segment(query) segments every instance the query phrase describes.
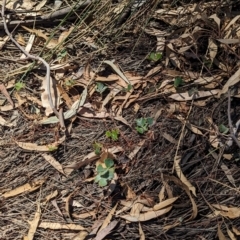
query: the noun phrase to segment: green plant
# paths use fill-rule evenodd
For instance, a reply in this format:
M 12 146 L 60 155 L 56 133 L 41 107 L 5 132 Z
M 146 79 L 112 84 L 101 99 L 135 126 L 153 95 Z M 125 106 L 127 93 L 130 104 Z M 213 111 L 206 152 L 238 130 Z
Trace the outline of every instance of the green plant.
M 93 145 L 94 151 L 96 155 L 100 155 L 102 148 L 102 144 L 97 142 L 96 141 Z
M 23 82 L 18 81 L 15 85 L 16 86 L 14 86 L 17 91 L 19 91 L 26 86 L 25 85 Z
M 95 182 L 98 183 L 100 187 L 102 187 L 106 186 L 109 180 L 113 179 L 115 170 L 113 166 L 114 166 L 114 161 L 112 159 L 108 158 L 104 160 L 104 162 L 106 167 L 103 167 L 100 163 L 97 167 L 97 174 L 95 178 Z
M 131 84 L 127 84 L 129 85 L 125 88 L 123 88 L 124 93 L 125 92 L 129 92 L 133 87 Z
M 162 59 L 162 53 L 158 52 L 151 52 L 148 56 L 148 58 L 149 60 L 157 62 L 157 61 Z
M 148 132 L 148 127 L 153 124 L 153 118 L 138 118 L 140 119 L 136 119 L 136 123 L 137 125 L 136 129 L 138 133 L 142 134 L 146 132 L 147 130 Z
M 110 138 L 114 141 L 117 141 L 118 140 L 119 130 L 117 129 L 114 129 L 106 131 L 106 137 Z
M 96 87 L 97 85 L 96 91 L 100 93 L 101 95 L 107 88 L 107 86 L 100 82 L 96 82 Z
M 184 84 L 184 82 L 182 78 L 178 76 L 178 78 L 177 76 L 174 80 L 174 87 L 176 88 Z
M 218 126 L 220 133 L 227 134 L 229 130 L 230 129 L 225 126 L 226 125 L 221 124 Z

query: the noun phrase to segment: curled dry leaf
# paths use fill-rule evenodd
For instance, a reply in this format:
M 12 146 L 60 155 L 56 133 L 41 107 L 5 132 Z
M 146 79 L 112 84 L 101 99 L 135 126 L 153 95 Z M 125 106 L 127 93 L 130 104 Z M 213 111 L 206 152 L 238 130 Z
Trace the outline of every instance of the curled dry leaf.
M 190 199 L 190 200 L 192 204 L 192 214 L 188 220 L 189 221 L 196 218 L 196 217 L 198 213 L 198 209 L 196 204 L 192 196 L 191 195 L 191 194 L 188 187 L 177 178 L 176 177 L 164 174 L 163 173 L 163 178 L 164 180 L 168 180 L 173 181 L 173 182 L 184 190 Z M 167 187 L 166 189 L 168 189 Z
M 30 183 L 27 183 L 21 186 L 7 192 L 1 195 L 5 198 L 8 198 L 16 196 L 22 193 L 31 192 L 35 191 L 36 190 L 42 186 L 42 185 L 45 181 L 45 179 L 40 179 L 42 180 L 35 180 Z
M 66 196 L 65 202 L 66 200 L 65 205 L 65 209 L 69 218 L 69 219 L 73 220 L 72 219 L 70 212 L 70 205 L 72 205 L 72 196 L 74 193 L 74 192 L 70 194 L 69 194 L 67 198 Z
M 2 93 L 6 98 L 10 104 L 14 107 L 14 104 L 5 86 L 3 85 L 5 84 L 0 84 L 0 90 Z
M 223 205 L 217 204 L 213 204 L 211 205 L 215 208 L 219 211 L 220 211 L 220 215 L 224 216 L 225 217 L 229 217 L 231 219 L 239 218 L 240 216 L 240 208 L 236 207 L 228 207 Z
M 131 84 L 129 80 L 127 78 L 117 66 L 111 61 L 105 60 L 107 61 L 102 61 L 112 67 L 115 72 L 128 84 Z
M 180 156 L 176 156 L 174 159 L 174 167 L 177 174 L 179 178 L 188 188 L 194 195 L 195 197 L 196 195 L 196 190 L 194 186 L 189 182 L 183 173 L 180 166 L 181 157 Z
M 167 208 L 156 211 L 150 211 L 145 213 L 141 213 L 137 216 L 126 215 L 120 216 L 122 218 L 130 222 L 141 222 L 150 220 L 156 218 L 165 214 L 171 210 L 172 208 L 172 206 L 168 207 Z

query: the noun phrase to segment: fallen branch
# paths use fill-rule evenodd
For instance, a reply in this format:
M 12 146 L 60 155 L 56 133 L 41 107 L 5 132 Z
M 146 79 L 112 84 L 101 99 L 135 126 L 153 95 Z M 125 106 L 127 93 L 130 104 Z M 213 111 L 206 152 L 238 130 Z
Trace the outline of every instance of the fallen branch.
M 10 28 L 13 28 L 17 26 L 22 25 L 27 26 L 32 24 L 37 25 L 37 24 L 50 23 L 52 24 L 52 20 L 57 20 L 59 18 L 61 19 L 58 21 L 62 21 L 62 17 L 68 14 L 70 13 L 68 12 L 73 12 L 79 9 L 79 8 L 83 8 L 91 4 L 92 2 L 92 0 L 87 0 L 85 1 L 78 4 L 77 3 L 75 7 L 66 7 L 59 10 L 57 10 L 51 13 L 45 14 L 41 16 L 34 17 L 33 19 L 23 20 L 18 20 L 8 21 L 7 25 L 9 29 Z M 4 22 L 1 22 L 0 25 L 0 29 L 5 29 Z M 17 14 L 19 12 L 13 10 L 10 12 Z M 3 10 L 3 5 L 2 8 Z

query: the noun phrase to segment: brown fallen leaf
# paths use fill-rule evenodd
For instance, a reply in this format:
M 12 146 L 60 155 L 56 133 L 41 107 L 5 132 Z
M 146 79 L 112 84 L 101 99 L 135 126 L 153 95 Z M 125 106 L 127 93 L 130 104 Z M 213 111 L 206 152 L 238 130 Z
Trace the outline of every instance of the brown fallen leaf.
M 40 204 L 38 202 L 37 206 L 37 210 L 35 214 L 34 219 L 31 221 L 29 221 L 30 226 L 27 237 L 28 240 L 33 240 L 35 232 L 36 232 L 38 225 L 40 220 L 41 214 Z
M 50 229 L 57 230 L 61 229 L 72 230 L 87 230 L 84 227 L 78 224 L 65 224 L 54 222 L 42 222 L 39 224 L 39 228 Z
M 42 145 L 40 146 L 34 143 L 29 143 L 25 142 L 15 141 L 18 146 L 26 150 L 34 151 L 38 151 L 49 152 L 56 150 L 61 143 L 65 140 L 65 136 L 63 137 L 58 141 L 48 145 Z
M 179 197 L 173 197 L 175 198 L 171 198 L 163 201 L 153 206 L 153 208 L 149 210 L 157 211 L 162 209 L 170 205 L 176 201 Z
M 233 226 L 232 229 L 232 230 L 234 233 L 235 234 L 238 236 L 240 236 L 240 232 L 237 228 Z
M 233 186 L 236 187 L 235 181 L 232 175 L 230 170 L 228 168 L 223 162 L 221 165 L 221 167 L 224 172 L 230 183 L 232 183 Z
M 169 96 L 171 98 L 177 101 L 187 101 L 195 99 L 198 99 L 206 97 L 215 95 L 220 93 L 220 90 L 218 89 L 213 89 L 215 90 L 207 91 L 198 91 L 197 94 L 193 94 L 191 97 L 188 92 L 182 93 L 181 94 L 179 93 L 173 94 Z
M 90 217 L 91 217 L 95 218 L 96 214 L 96 211 L 94 210 L 92 211 L 90 211 L 85 213 L 77 214 L 73 213 L 72 216 L 73 218 L 80 219 L 84 219 Z
M 62 165 L 56 160 L 55 159 L 55 158 L 50 155 L 49 155 L 45 153 L 41 155 L 43 156 L 42 157 L 49 163 L 58 171 L 64 175 L 65 175 Z
M 65 200 L 66 201 L 65 204 L 65 209 L 68 216 L 71 221 L 72 219 L 70 212 L 70 205 L 73 205 L 71 204 L 72 200 L 72 195 L 75 193 L 73 192 L 67 196 Z
M 88 235 L 88 232 L 86 231 L 81 231 L 75 236 L 74 237 L 72 240 L 85 240 Z
M 234 235 L 229 228 L 227 228 L 227 232 L 229 237 L 230 237 L 231 240 L 237 240 L 237 239 Z
M 145 213 L 141 213 L 137 216 L 126 215 L 120 216 L 122 218 L 130 222 L 141 222 L 150 220 L 158 217 L 165 214 L 171 210 L 172 208 L 172 206 L 168 207 L 167 208 L 156 211 L 150 211 Z
M 48 203 L 51 199 L 55 198 L 58 194 L 58 192 L 56 189 L 55 191 L 46 196 L 44 200 L 43 199 L 43 204 L 44 204 Z
M 196 204 L 192 196 L 191 195 L 191 194 L 188 187 L 177 178 L 176 177 L 164 174 L 163 173 L 163 178 L 164 180 L 168 180 L 173 181 L 173 182 L 184 190 L 190 199 L 190 200 L 192 204 L 192 214 L 188 220 L 186 221 L 189 221 L 196 218 L 196 217 L 198 213 L 198 209 Z
M 111 222 L 106 226 L 106 227 L 101 230 L 99 230 L 95 239 L 96 240 L 101 240 L 105 238 L 116 226 L 118 223 L 119 222 L 115 220 Z
M 221 230 L 219 223 L 218 226 L 218 231 L 217 232 L 219 240 L 226 240 L 226 239 L 224 235 Z
M 194 186 L 189 182 L 183 173 L 180 166 L 181 157 L 180 156 L 176 156 L 174 159 L 174 168 L 179 178 L 183 183 L 183 184 L 187 186 L 190 191 L 194 194 L 195 197 L 196 195 L 196 190 Z
M 36 190 L 42 186 L 42 185 L 46 180 L 47 179 L 43 179 L 39 180 L 34 180 L 30 183 L 27 183 L 10 191 L 6 192 L 2 195 L 4 198 L 8 198 L 16 196 L 22 193 L 31 192 L 35 191 Z
M 0 90 L 2 93 L 6 98 L 10 104 L 14 107 L 14 104 L 5 86 L 3 85 L 5 84 L 0 84 Z
M 228 207 L 223 205 L 217 204 L 212 204 L 213 207 L 220 211 L 220 215 L 227 217 L 229 217 L 231 219 L 239 218 L 240 216 L 240 208 L 236 207 Z
M 115 213 L 116 209 L 118 205 L 118 202 L 111 210 L 107 216 L 98 232 L 99 232 L 108 226 L 111 221 L 112 218 L 114 213 Z

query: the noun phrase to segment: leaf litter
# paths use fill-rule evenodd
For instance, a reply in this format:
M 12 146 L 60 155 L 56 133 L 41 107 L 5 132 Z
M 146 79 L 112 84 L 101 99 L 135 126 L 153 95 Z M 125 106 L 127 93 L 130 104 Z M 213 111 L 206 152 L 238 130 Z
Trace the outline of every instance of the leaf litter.
M 231 221 L 239 218 L 237 198 L 239 152 L 230 132 L 221 132 L 219 125 L 231 130 L 231 120 L 234 134 L 238 140 L 239 84 L 239 17 L 231 10 L 240 8 L 239 1 L 210 1 L 169 4 L 152 2 L 131 5 L 128 15 L 123 17 L 128 3 L 111 3 L 107 1 L 76 4 L 73 15 L 62 18 L 62 12 L 71 13 L 71 9 L 66 2 L 62 4 L 61 12 L 55 4 L 42 1 L 37 4 L 31 1 L 15 4 L 10 0 L 5 11 L 14 12 L 8 21 L 8 27 L 12 29 L 19 24 L 22 28 L 13 30 L 12 34 L 28 53 L 44 56 L 51 68 L 50 89 L 44 75 L 46 70 L 40 62 L 32 63 L 12 47 L 8 35 L 1 38 L 1 85 L 0 108 L 2 175 L 0 193 L 6 203 L 1 210 L 2 217 L 8 219 L 14 211 L 25 210 L 28 220 L 34 215 L 30 210 L 29 204 L 40 201 L 49 214 L 35 213 L 35 221 L 30 222 L 30 226 L 14 225 L 15 232 L 24 232 L 25 239 L 41 239 L 48 236 L 42 229 L 54 229 L 57 237 L 81 231 L 71 239 L 83 239 L 92 237 L 89 229 L 93 228 L 97 218 L 104 220 L 94 233 L 95 239 L 104 239 L 113 236 L 135 239 L 177 238 L 181 235 L 190 240 L 197 234 L 202 238 L 211 239 L 218 235 L 219 239 L 237 239 L 239 224 Z M 114 160 L 114 178 L 102 189 L 94 183 L 97 165 L 104 166 L 106 157 Z M 135 122 L 140 118 L 151 118 L 155 121 L 142 136 L 137 133 Z M 120 136 L 114 141 L 105 137 L 105 132 L 117 128 Z M 119 232 L 130 221 L 134 227 L 133 231 Z M 94 141 L 102 146 L 99 154 L 93 147 Z M 229 223 L 219 226 L 219 219 L 228 218 Z M 75 21 L 85 14 L 89 16 L 87 21 Z M 61 21 L 60 28 L 48 19 Z M 50 97 L 57 111 L 54 117 Z M 196 231 L 202 229 L 215 229 L 212 231 Z M 15 221 L 22 221 L 23 217 L 19 216 Z M 225 13 L 223 17 L 216 8 Z M 66 218 L 73 222 L 64 223 Z M 49 25 L 41 24 L 47 20 Z M 189 114 L 189 105 L 193 108 Z M 13 224 L 5 220 L 8 226 Z M 230 100 L 225 96 L 230 93 Z M 185 231 L 186 225 L 190 231 Z M 206 222 L 209 217 L 212 221 Z

